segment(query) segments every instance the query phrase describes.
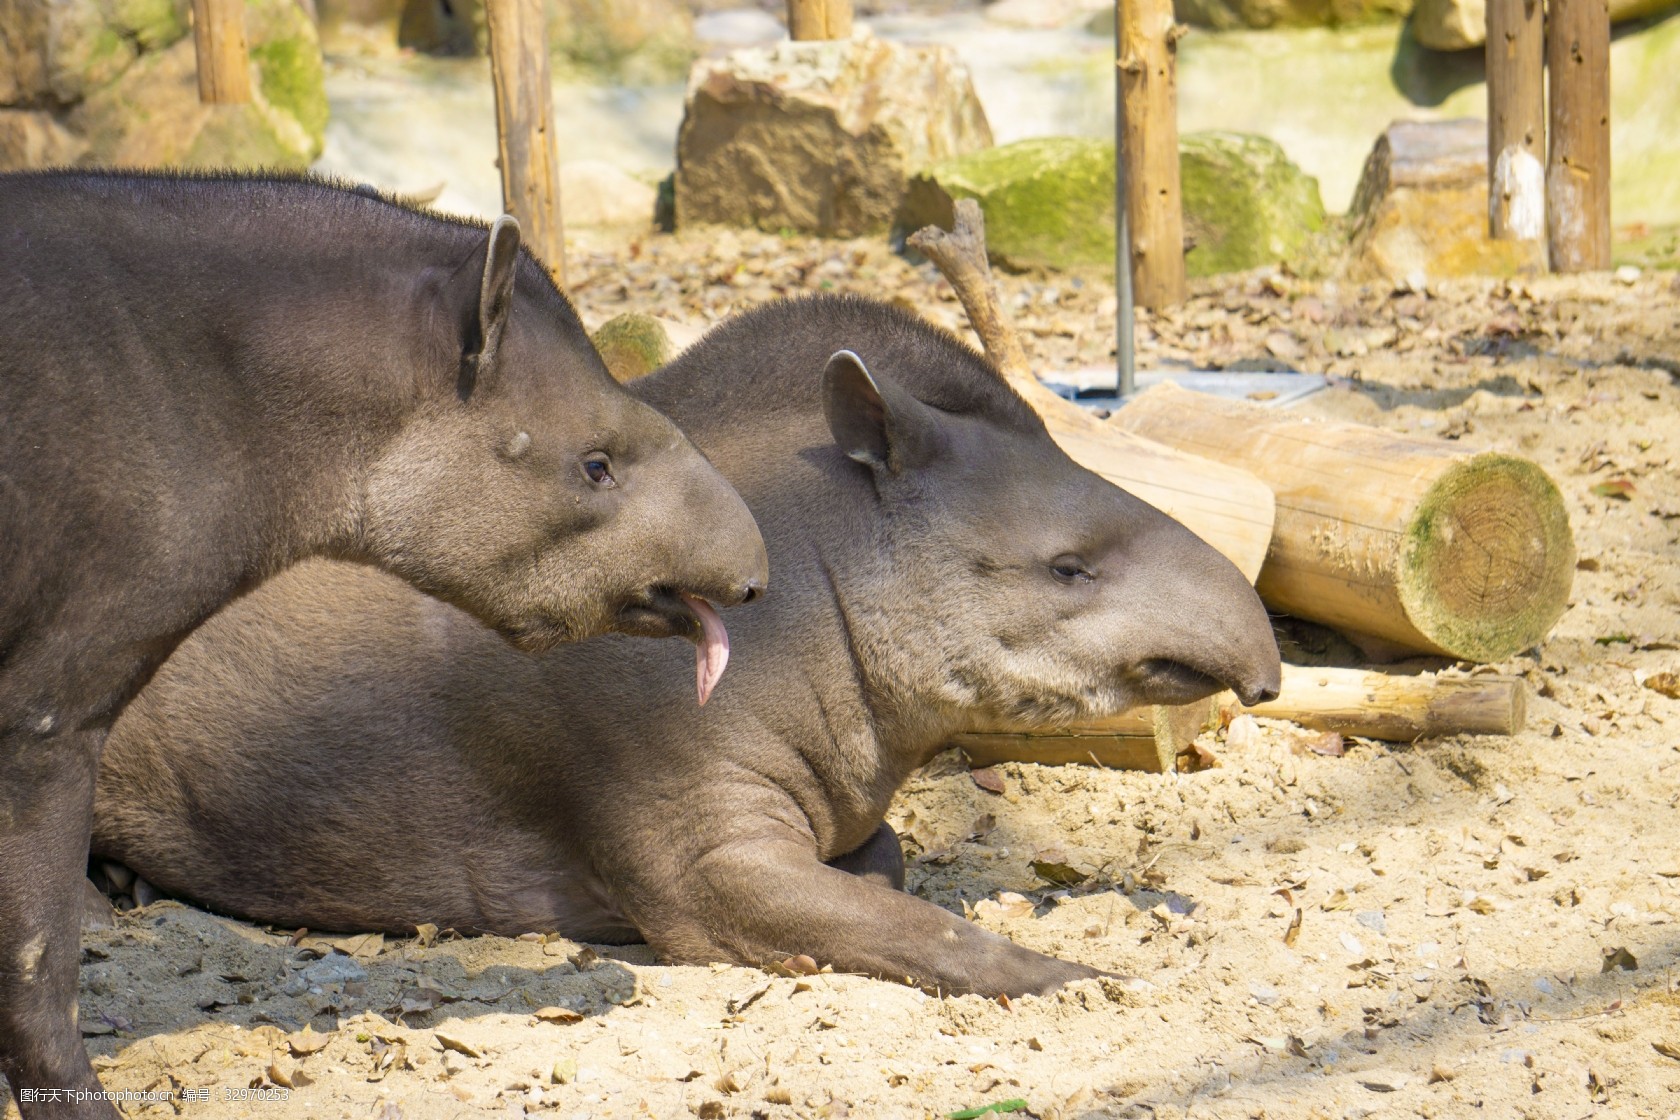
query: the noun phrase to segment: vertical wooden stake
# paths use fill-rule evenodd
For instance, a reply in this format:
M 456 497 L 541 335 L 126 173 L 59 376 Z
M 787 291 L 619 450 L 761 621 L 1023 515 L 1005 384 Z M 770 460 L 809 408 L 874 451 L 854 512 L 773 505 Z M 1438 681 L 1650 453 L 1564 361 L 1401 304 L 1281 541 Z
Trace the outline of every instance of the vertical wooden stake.
M 1540 241 L 1545 233 L 1544 48 L 1542 0 L 1488 0 L 1486 59 L 1488 110 L 1489 235 L 1496 239 Z
M 787 11 L 790 36 L 795 41 L 850 39 L 852 31 L 852 0 L 788 0 Z
M 1546 187 L 1547 219 L 1551 267 L 1566 272 L 1607 269 L 1611 263 L 1610 246 L 1609 14 L 1607 0 L 1552 0 L 1546 31 L 1546 60 L 1549 73 L 1550 121 Z
M 1132 246 L 1131 272 L 1136 302 L 1153 310 L 1181 302 L 1186 296 L 1181 189 L 1176 110 L 1176 42 L 1182 30 L 1174 23 L 1172 0 L 1117 0 L 1117 72 L 1122 110 L 1117 154 L 1124 168 L 1127 222 Z
M 249 59 L 244 20 L 244 0 L 193 0 L 192 8 L 200 101 L 207 104 L 229 104 L 250 102 L 252 96 Z
M 505 209 L 519 221 L 524 243 L 549 269 L 557 282 L 564 284 L 564 245 L 554 127 L 553 98 L 548 55 L 547 18 L 543 0 L 487 0 L 486 9 L 497 122 L 501 177 Z

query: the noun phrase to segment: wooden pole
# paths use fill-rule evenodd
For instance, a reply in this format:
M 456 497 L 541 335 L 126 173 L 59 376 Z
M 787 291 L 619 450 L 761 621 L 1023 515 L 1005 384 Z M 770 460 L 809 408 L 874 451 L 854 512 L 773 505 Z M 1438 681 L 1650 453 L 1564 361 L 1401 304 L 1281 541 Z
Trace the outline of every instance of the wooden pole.
M 1543 13 L 1541 0 L 1488 0 L 1485 56 L 1488 105 L 1489 234 L 1493 239 L 1542 240 L 1545 231 L 1544 54 Z
M 850 39 L 852 32 L 852 0 L 788 0 L 787 11 L 790 36 L 795 41 Z
M 547 45 L 547 16 L 543 0 L 487 0 L 486 9 L 499 144 L 499 160 L 505 209 L 519 221 L 525 246 L 548 268 L 558 283 L 564 283 L 564 244 L 554 132 L 553 100 Z
M 932 260 L 956 292 L 991 361 L 1041 417 L 1058 445 L 1075 461 L 1177 519 L 1230 560 L 1252 581 L 1258 574 L 1271 537 L 1274 512 L 1271 490 L 1247 471 L 1183 453 L 1109 425 L 1045 388 L 1034 376 L 1025 352 L 1007 319 L 987 262 L 982 211 L 973 199 L 956 202 L 954 230 L 926 227 L 908 237 L 908 244 Z
M 1124 170 L 1127 224 L 1131 243 L 1131 270 L 1136 302 L 1155 310 L 1182 302 L 1186 294 L 1182 206 L 1176 108 L 1176 43 L 1182 31 L 1174 21 L 1172 0 L 1117 0 L 1117 73 L 1122 111 L 1117 156 Z
M 1546 60 L 1549 72 L 1550 128 L 1546 184 L 1547 219 L 1551 265 L 1556 271 L 1571 272 L 1608 269 L 1611 263 L 1610 228 L 1609 17 L 1608 0 L 1552 0 L 1546 31 Z
M 200 101 L 206 104 L 236 104 L 249 102 L 252 96 L 249 58 L 244 19 L 244 0 L 193 0 L 193 22 Z
M 1221 717 L 1245 713 L 1292 722 L 1309 729 L 1395 742 L 1462 734 L 1514 735 L 1525 723 L 1526 691 L 1520 678 L 1493 675 L 1446 677 L 1433 674 L 1393 675 L 1341 668 L 1312 668 L 1284 665 L 1280 695 L 1273 701 L 1245 708 L 1231 693 L 1182 709 L 1137 709 L 1109 719 L 1042 731 L 1021 733 L 970 733 L 952 739 L 975 766 L 1011 761 L 1048 764 L 1081 763 L 1154 772 L 1166 772 L 1199 731 L 1217 725 Z M 1163 728 L 1163 711 L 1171 712 L 1177 728 Z
M 1276 496 L 1275 532 L 1256 587 L 1268 606 L 1395 647 L 1474 661 L 1496 661 L 1530 647 L 1546 635 L 1568 604 L 1576 556 L 1566 508 L 1555 484 L 1536 464 L 1504 454 L 1456 454 L 1435 441 L 1407 437 L 1360 425 L 1319 422 L 1163 384 L 1138 395 L 1109 421 L 1137 434 L 1250 471 L 1271 486 Z

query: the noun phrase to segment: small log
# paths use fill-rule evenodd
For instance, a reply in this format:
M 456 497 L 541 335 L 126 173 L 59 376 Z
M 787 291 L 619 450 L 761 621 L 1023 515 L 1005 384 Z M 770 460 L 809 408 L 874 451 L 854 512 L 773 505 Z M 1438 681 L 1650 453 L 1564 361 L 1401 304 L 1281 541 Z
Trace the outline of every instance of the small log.
M 1042 418 L 1055 441 L 1075 461 L 1175 518 L 1232 561 L 1252 581 L 1260 571 L 1272 533 L 1274 511 L 1271 490 L 1249 472 L 1184 453 L 1103 422 L 1085 410 L 1048 390 L 1033 376 L 1027 356 L 1004 313 L 986 258 L 983 218 L 978 203 L 967 199 L 956 202 L 954 230 L 927 227 L 909 236 L 908 243 L 933 261 L 954 289 L 991 361 Z
M 1309 729 L 1400 743 L 1449 735 L 1514 735 L 1525 723 L 1526 691 L 1520 678 L 1505 676 L 1392 675 L 1353 669 L 1284 666 L 1280 697 L 1264 704 L 1244 706 L 1229 692 L 1201 704 L 1175 709 L 1137 709 L 1108 719 L 1037 732 L 963 734 L 952 739 L 976 766 L 1008 761 L 1048 764 L 1084 763 L 1109 768 L 1167 772 L 1200 731 L 1217 725 L 1223 718 L 1241 714 L 1290 721 Z
M 1544 58 L 1543 7 L 1541 0 L 1488 0 L 1485 53 L 1488 107 L 1489 236 L 1495 239 L 1539 241 L 1545 233 L 1545 118 L 1543 80 Z
M 564 246 L 547 33 L 547 15 L 543 0 L 488 0 L 485 4 L 498 134 L 499 160 L 505 209 L 518 220 L 525 246 L 547 267 L 557 283 L 564 284 Z
M 1475 661 L 1496 661 L 1528 648 L 1544 638 L 1568 604 L 1576 553 L 1565 506 L 1555 485 L 1542 469 L 1527 460 L 1497 453 L 1465 454 L 1425 441 L 1353 424 L 1318 422 L 1163 384 L 1142 394 L 1116 413 L 1110 424 L 1251 471 L 1272 486 L 1277 500 L 1276 530 L 1256 587 L 1268 606 L 1398 648 Z
M 1546 52 L 1550 98 L 1550 143 L 1546 182 L 1547 223 L 1551 267 L 1559 273 L 1609 269 L 1611 262 L 1610 185 L 1610 22 L 1608 0 L 1552 0 L 1546 26 Z
M 244 21 L 244 0 L 193 0 L 192 6 L 199 95 L 203 104 L 234 104 L 250 102 L 252 97 L 249 54 Z
M 852 32 L 852 0 L 788 0 L 787 11 L 790 38 L 796 41 L 850 39 Z
M 1153 310 L 1181 303 L 1187 295 L 1176 100 L 1176 43 L 1183 30 L 1175 23 L 1173 0 L 1117 0 L 1117 74 L 1121 107 L 1117 152 L 1123 171 L 1126 212 L 1131 246 L 1130 269 L 1136 303 Z

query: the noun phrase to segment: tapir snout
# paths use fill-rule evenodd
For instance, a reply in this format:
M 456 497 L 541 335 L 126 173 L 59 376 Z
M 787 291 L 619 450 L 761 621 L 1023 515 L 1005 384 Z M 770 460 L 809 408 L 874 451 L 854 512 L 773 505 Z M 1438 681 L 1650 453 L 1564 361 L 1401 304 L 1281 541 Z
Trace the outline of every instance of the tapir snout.
M 1236 566 L 1182 525 L 1130 495 L 1120 497 L 1143 508 L 1135 516 L 1148 526 L 1128 543 L 1127 551 L 1136 567 L 1134 616 L 1142 628 L 1142 656 L 1136 663 L 1137 689 L 1154 704 L 1188 703 L 1222 688 L 1231 690 L 1246 706 L 1276 698 L 1280 687 L 1280 657 L 1269 615 L 1256 592 Z

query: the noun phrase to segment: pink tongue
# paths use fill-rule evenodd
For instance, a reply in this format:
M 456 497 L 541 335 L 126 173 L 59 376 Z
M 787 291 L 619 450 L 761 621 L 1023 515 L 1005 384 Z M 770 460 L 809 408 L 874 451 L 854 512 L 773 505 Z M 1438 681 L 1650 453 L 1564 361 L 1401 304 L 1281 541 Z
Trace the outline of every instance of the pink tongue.
M 700 621 L 702 632 L 701 640 L 696 645 L 696 677 L 698 704 L 704 706 L 724 672 L 729 658 L 729 638 L 723 622 L 711 605 L 703 599 L 682 593 L 681 597 Z

